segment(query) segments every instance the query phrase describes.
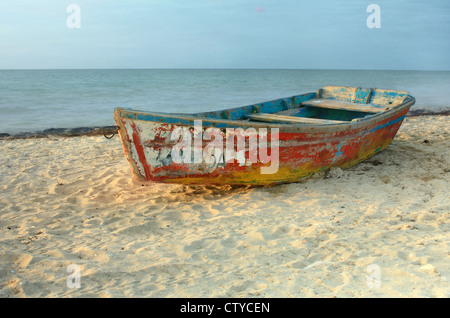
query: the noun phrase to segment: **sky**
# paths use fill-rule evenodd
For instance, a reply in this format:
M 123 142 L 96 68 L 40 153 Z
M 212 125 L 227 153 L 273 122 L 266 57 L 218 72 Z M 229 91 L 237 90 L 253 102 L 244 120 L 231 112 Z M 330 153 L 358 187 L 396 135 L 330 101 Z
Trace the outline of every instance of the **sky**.
M 0 69 L 156 68 L 252 68 L 275 69 L 343 69 L 450 70 L 450 0 L 317 0 L 313 1 L 291 0 L 59 0 L 0 0 Z M 366 12 L 369 4 L 377 4 L 380 9 L 380 28 L 368 28 L 367 20 L 374 11 Z M 80 9 L 79 15 L 74 11 L 67 10 L 73 3 Z M 74 26 L 73 22 L 79 22 L 79 28 Z

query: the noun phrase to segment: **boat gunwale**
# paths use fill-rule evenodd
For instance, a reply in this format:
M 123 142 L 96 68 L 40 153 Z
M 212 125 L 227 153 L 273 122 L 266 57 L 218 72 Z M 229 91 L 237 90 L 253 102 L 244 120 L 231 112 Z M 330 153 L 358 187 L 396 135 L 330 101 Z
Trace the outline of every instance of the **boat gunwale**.
M 198 115 L 202 113 L 194 114 L 169 113 L 144 111 L 121 107 L 115 108 L 114 115 L 115 119 L 126 118 L 133 120 L 147 121 L 151 122 L 164 123 L 164 121 L 140 119 L 137 118 L 138 115 L 158 117 L 184 120 L 192 122 L 191 125 L 197 120 L 208 123 L 213 127 L 218 124 L 228 126 L 226 127 L 216 127 L 220 129 L 225 129 L 229 126 L 247 128 L 279 128 L 280 132 L 292 133 L 311 132 L 334 132 L 346 130 L 350 128 L 355 129 L 361 128 L 392 117 L 415 104 L 415 98 L 408 94 L 405 98 L 403 102 L 383 112 L 378 113 L 362 118 L 360 118 L 356 121 L 351 121 L 343 123 L 322 124 L 282 123 L 270 123 L 240 120 L 202 117 Z M 178 123 L 169 123 L 176 126 L 188 126 L 188 124 Z

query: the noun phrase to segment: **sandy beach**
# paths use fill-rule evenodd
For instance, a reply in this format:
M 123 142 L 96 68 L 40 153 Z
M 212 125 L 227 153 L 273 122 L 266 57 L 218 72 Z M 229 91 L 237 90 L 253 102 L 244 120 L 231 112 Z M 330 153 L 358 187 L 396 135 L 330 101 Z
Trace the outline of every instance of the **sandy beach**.
M 0 140 L 0 297 L 328 297 L 450 297 L 450 177 L 450 116 L 419 116 L 406 118 L 394 141 L 387 149 L 364 162 L 347 170 L 335 169 L 326 174 L 319 174 L 297 183 L 268 187 L 225 187 L 140 184 L 133 180 L 118 137 L 106 139 L 101 136 L 57 137 Z M 74 280 L 75 269 L 79 269 L 79 281 Z

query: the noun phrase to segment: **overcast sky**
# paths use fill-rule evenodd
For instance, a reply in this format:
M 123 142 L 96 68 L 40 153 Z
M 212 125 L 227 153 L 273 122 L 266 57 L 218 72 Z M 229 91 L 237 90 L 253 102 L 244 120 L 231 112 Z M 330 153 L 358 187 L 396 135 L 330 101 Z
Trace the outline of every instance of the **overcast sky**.
M 444 0 L 341 0 L 317 0 L 311 1 L 289 0 L 108 0 L 0 0 L 0 69 L 67 68 L 285 68 L 308 69 L 388 69 L 411 70 L 450 70 L 450 0 Z M 366 10 L 371 3 L 379 5 L 381 12 L 381 28 L 368 28 L 366 21 L 370 14 Z M 69 28 L 66 21 L 72 15 L 66 11 L 71 3 L 80 7 L 80 28 Z

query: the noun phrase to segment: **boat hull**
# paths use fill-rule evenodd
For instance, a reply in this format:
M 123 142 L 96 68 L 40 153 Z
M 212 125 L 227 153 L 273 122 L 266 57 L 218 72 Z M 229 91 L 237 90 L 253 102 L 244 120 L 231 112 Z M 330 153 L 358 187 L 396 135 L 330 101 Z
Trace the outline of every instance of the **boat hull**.
M 173 132 L 185 128 L 198 131 L 195 121 L 199 118 L 178 116 L 183 120 L 173 120 L 174 116 L 167 116 L 172 120 L 149 120 L 143 116 L 131 116 L 122 109 L 116 109 L 115 114 L 116 123 L 120 128 L 119 132 L 125 154 L 135 179 L 141 182 L 156 182 L 190 184 L 209 184 L 220 185 L 225 184 L 268 185 L 298 181 L 307 176 L 335 167 L 348 168 L 372 156 L 387 147 L 393 140 L 412 103 L 401 106 L 373 118 L 342 125 L 281 125 L 261 123 L 240 123 L 245 133 L 250 127 L 259 141 L 259 151 L 257 160 L 249 161 L 251 155 L 247 137 L 245 149 L 245 163 L 234 158 L 226 158 L 224 149 L 222 160 L 192 160 L 188 162 L 175 162 L 173 150 L 178 141 L 173 139 Z M 218 127 L 221 122 L 204 120 L 199 133 L 204 136 L 208 127 L 214 126 L 221 132 L 222 144 L 226 145 L 230 127 L 238 127 L 239 123 L 230 123 L 225 127 Z M 193 131 L 191 152 L 205 153 L 211 141 L 204 138 L 200 141 Z M 277 143 L 278 161 L 275 168 L 273 163 L 262 160 L 261 151 L 267 154 L 273 152 L 275 140 Z M 262 169 L 271 167 L 273 168 L 270 173 L 262 173 Z M 263 138 L 266 143 L 260 142 Z

